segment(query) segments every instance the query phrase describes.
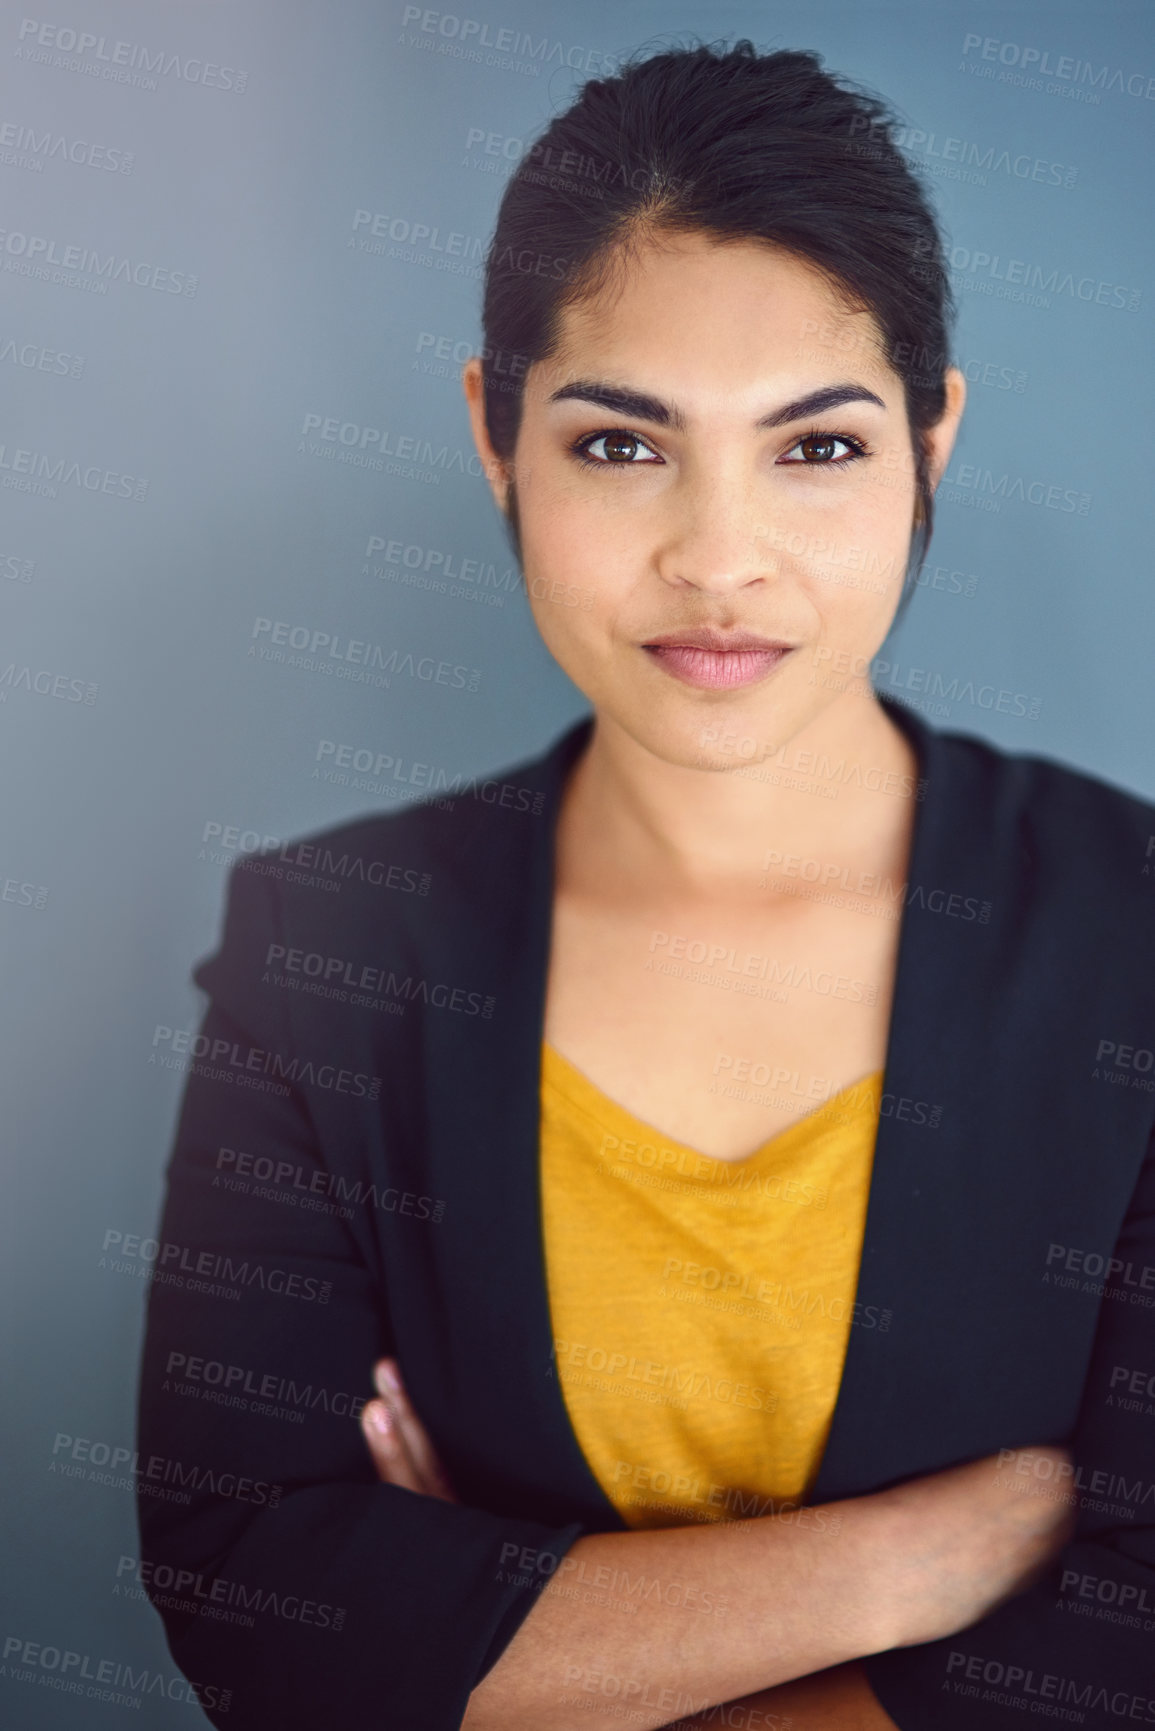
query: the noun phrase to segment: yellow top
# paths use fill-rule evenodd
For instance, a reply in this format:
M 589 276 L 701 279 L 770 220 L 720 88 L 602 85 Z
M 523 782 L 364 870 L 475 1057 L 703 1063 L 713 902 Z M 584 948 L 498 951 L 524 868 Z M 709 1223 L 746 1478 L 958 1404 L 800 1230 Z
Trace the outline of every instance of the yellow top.
M 775 1514 L 806 1499 L 824 1452 L 852 1323 L 885 1327 L 888 1315 L 854 1305 L 881 1096 L 881 1071 L 840 1092 L 739 1162 L 711 1159 L 661 1134 L 614 1103 L 548 1043 L 542 1043 L 541 1170 L 547 1279 L 557 1375 L 576 1438 L 596 1479 L 631 1529 Z

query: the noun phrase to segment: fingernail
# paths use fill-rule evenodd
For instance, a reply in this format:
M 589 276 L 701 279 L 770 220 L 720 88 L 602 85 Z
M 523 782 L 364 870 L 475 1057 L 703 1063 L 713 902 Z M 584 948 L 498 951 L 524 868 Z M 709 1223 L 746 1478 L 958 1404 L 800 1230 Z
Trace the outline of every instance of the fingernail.
M 372 1402 L 368 1409 L 371 1424 L 382 1436 L 392 1436 L 392 1420 L 387 1408 L 383 1402 Z
M 383 1364 L 380 1372 L 379 1383 L 383 1381 L 390 1392 L 397 1392 L 401 1386 L 401 1380 L 395 1364 L 390 1361 Z

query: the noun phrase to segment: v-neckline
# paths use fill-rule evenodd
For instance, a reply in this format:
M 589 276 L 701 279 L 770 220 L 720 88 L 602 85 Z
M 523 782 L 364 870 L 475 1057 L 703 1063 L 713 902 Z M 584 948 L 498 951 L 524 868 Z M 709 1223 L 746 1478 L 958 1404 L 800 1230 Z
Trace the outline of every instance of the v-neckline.
M 549 826 L 535 860 L 536 872 L 529 891 L 536 925 L 532 952 L 538 998 L 533 1018 L 537 1082 L 532 1119 L 539 1125 L 541 1048 L 545 1038 L 545 1016 L 557 855 L 558 820 L 568 778 L 587 743 L 594 724 L 592 715 L 570 731 L 555 756 Z M 858 1450 L 847 1428 L 848 1406 L 862 1403 L 871 1368 L 864 1330 L 852 1328 L 824 1449 L 811 1484 L 809 1499 L 822 1500 L 839 1480 L 853 1479 Z M 894 1237 L 893 1224 L 880 1220 L 880 1211 L 889 1207 L 896 1174 L 890 1170 L 894 1120 L 881 1116 L 875 1141 L 855 1302 L 863 1299 L 865 1284 L 877 1278 L 876 1259 L 881 1248 Z M 911 744 L 916 760 L 918 791 L 908 853 L 907 882 L 925 882 L 926 856 L 937 840 L 922 793 L 931 786 L 935 735 L 899 705 L 880 698 L 886 712 Z M 927 948 L 927 937 L 904 907 L 900 923 L 882 1077 L 884 1093 L 896 1063 L 909 1055 L 897 1051 L 908 996 L 917 996 L 920 984 L 917 950 Z M 532 1252 L 535 1330 L 543 1341 L 552 1341 L 539 1134 L 534 1137 L 530 1167 L 534 1227 Z M 575 1432 L 556 1379 L 551 1379 L 550 1407 L 557 1434 L 564 1434 L 587 1487 L 621 1531 L 626 1526 L 596 1479 Z
M 707 1154 L 650 1124 L 612 1098 L 548 1041 L 542 1040 L 542 1080 L 560 1086 L 570 1100 L 595 1118 L 611 1118 L 672 1149 L 709 1164 L 739 1171 L 750 1169 L 791 1149 L 792 1143 L 806 1143 L 827 1128 L 821 1118 L 836 1109 L 839 1101 L 862 1090 L 865 1097 L 854 1106 L 864 1116 L 877 1113 L 876 1097 L 880 1095 L 884 1071 L 880 1069 L 861 1077 L 819 1103 L 810 1111 L 773 1134 L 747 1155 L 734 1160 Z M 560 1076 L 549 1072 L 560 1069 Z M 830 1129 L 843 1127 L 831 1124 Z

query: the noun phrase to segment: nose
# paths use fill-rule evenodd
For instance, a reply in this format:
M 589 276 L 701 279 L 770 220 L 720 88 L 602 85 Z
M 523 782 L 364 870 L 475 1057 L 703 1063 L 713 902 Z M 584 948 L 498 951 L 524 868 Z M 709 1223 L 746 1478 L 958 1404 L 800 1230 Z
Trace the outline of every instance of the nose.
M 672 586 L 688 586 L 713 595 L 724 596 L 753 585 L 773 581 L 780 567 L 768 533 L 764 497 L 757 498 L 754 477 L 731 471 L 713 471 L 682 478 L 669 501 L 669 515 L 657 559 L 659 577 Z

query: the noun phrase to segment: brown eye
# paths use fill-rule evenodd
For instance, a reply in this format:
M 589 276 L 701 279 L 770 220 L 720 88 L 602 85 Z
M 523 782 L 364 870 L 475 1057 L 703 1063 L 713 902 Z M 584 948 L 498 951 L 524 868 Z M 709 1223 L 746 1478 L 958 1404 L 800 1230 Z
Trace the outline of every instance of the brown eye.
M 582 460 L 600 466 L 637 466 L 662 462 L 641 437 L 623 429 L 617 429 L 586 438 L 573 448 Z
M 778 459 L 780 463 L 814 467 L 843 467 L 858 458 L 868 454 L 866 447 L 859 441 L 847 435 L 819 432 L 815 432 L 804 436 L 793 445 L 788 453 Z
M 629 433 L 609 433 L 602 440 L 605 457 L 610 462 L 630 462 L 636 457 L 641 447 L 637 438 Z

